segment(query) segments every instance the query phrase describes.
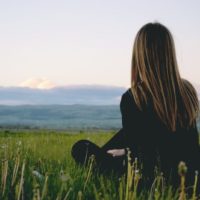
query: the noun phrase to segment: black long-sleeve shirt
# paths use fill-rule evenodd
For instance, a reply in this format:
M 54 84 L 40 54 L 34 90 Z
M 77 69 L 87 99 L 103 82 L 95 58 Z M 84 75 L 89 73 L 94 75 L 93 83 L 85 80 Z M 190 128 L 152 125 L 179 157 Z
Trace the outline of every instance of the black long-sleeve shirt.
M 156 165 L 163 173 L 168 175 L 177 173 L 177 168 L 180 161 L 184 161 L 189 169 L 188 173 L 192 172 L 192 177 L 194 170 L 199 170 L 199 163 L 200 159 L 199 154 L 199 138 L 197 128 L 197 126 L 189 128 L 188 130 L 177 126 L 177 130 L 175 132 L 171 132 L 161 121 L 157 116 L 151 104 L 147 105 L 147 107 L 142 111 L 139 110 L 135 102 L 130 87 L 122 96 L 120 104 L 120 108 L 122 116 L 122 121 L 124 136 L 122 143 L 131 150 L 131 156 L 133 161 L 136 156 L 142 164 L 143 162 L 143 173 L 147 175 L 152 176 Z

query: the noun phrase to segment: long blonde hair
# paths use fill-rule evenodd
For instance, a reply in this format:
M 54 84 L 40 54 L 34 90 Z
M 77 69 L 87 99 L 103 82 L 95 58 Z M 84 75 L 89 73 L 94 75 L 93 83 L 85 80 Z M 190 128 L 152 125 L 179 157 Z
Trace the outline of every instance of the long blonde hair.
M 173 133 L 177 127 L 177 123 L 179 123 L 181 127 L 185 127 L 194 126 L 196 118 L 198 117 L 199 109 L 199 103 L 196 91 L 192 85 L 188 81 L 181 78 L 178 68 L 176 57 L 174 41 L 171 33 L 166 27 L 159 23 L 148 23 L 139 30 L 136 36 L 134 43 L 132 56 L 131 79 L 131 90 L 138 107 L 141 111 L 148 102 L 149 97 L 151 98 L 154 110 L 159 118 Z

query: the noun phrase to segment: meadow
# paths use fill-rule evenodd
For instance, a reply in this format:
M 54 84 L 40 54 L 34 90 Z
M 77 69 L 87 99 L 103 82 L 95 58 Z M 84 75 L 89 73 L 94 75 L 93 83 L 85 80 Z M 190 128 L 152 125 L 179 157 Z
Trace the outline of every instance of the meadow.
M 124 175 L 120 178 L 112 174 L 107 176 L 98 173 L 93 171 L 95 164 L 95 159 L 91 157 L 90 161 L 87 166 L 83 167 L 77 166 L 71 156 L 71 148 L 74 142 L 80 139 L 88 139 L 101 146 L 113 136 L 114 131 L 97 133 L 93 132 L 80 132 L 74 133 L 63 131 L 31 130 L 21 130 L 16 131 L 8 130 L 0 130 L 0 158 L 1 162 L 0 169 L 0 200 L 10 200 L 14 199 L 21 200 L 27 200 L 31 199 L 38 200 L 83 200 L 117 200 L 152 199 L 177 199 L 182 200 L 189 199 L 196 200 L 196 182 L 194 182 L 193 192 L 189 195 L 187 193 L 187 182 L 185 182 L 184 162 L 179 169 L 181 184 L 177 190 L 168 185 L 164 185 L 162 174 L 158 175 L 155 180 L 150 189 L 141 191 L 139 194 L 137 188 L 142 176 L 136 162 L 131 167 L 130 163 L 127 168 L 128 179 Z M 196 173 L 196 181 L 198 176 Z

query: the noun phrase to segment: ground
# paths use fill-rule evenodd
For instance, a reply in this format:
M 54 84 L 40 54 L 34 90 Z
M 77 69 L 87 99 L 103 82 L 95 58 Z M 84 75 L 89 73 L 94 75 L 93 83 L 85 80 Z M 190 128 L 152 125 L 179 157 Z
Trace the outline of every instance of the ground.
M 89 165 L 83 168 L 76 165 L 70 154 L 71 147 L 78 139 L 88 139 L 101 146 L 112 137 L 114 131 L 106 132 L 92 132 L 88 133 L 82 131 L 74 133 L 63 131 L 56 132 L 56 131 L 39 130 L 35 131 L 25 130 L 20 130 L 16 131 L 12 130 L 0 130 L 0 151 L 1 167 L 0 176 L 1 180 L 0 195 L 0 199 L 22 199 L 26 200 L 33 199 L 37 200 L 42 199 L 48 200 L 49 199 L 71 199 L 82 199 L 91 200 L 95 199 L 118 200 L 144 199 L 148 198 L 155 199 L 183 199 L 187 198 L 184 184 L 182 187 L 182 194 L 180 190 L 175 192 L 171 186 L 166 186 L 163 191 L 162 182 L 162 177 L 156 177 L 155 182 L 150 191 L 143 190 L 139 195 L 137 192 L 137 184 L 142 176 L 137 169 L 134 170 L 128 169 L 128 180 L 124 177 L 119 179 L 114 176 L 104 176 L 92 171 L 95 161 L 91 159 Z M 195 194 L 192 198 L 195 199 Z

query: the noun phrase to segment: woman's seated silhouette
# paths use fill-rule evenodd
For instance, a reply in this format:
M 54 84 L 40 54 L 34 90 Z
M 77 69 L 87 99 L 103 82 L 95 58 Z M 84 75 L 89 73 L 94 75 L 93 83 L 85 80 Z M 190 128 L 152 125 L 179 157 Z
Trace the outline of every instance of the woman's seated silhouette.
M 199 111 L 199 102 L 197 97 L 197 93 L 190 82 L 180 77 L 177 63 L 173 38 L 170 32 L 166 27 L 159 23 L 148 23 L 141 28 L 137 34 L 134 43 L 132 57 L 131 80 L 131 87 L 122 95 L 120 105 L 123 127 L 104 145 L 100 147 L 88 140 L 81 140 L 74 144 L 72 150 L 72 155 L 77 163 L 83 164 L 90 155 L 94 154 L 96 158 L 100 171 L 114 171 L 121 175 L 126 172 L 126 152 L 127 147 L 130 148 L 132 163 L 137 156 L 139 162 L 143 164 L 142 175 L 151 181 L 154 176 L 155 165 L 163 173 L 165 177 L 171 177 L 172 183 L 176 183 L 178 175 L 177 168 L 180 161 L 184 161 L 188 168 L 188 180 L 193 181 L 194 175 L 194 171 L 200 169 L 199 146 L 199 140 L 196 122 Z

